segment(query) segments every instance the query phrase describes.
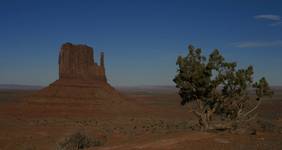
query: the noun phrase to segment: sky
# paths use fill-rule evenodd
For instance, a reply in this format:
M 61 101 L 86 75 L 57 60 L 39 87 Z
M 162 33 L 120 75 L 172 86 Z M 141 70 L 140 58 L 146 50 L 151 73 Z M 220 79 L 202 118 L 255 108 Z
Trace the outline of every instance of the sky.
M 105 61 L 107 78 L 112 85 L 117 86 L 160 85 L 174 85 L 172 80 L 176 73 L 177 67 L 175 63 L 178 55 L 187 55 L 187 48 L 189 44 L 202 48 L 205 55 L 209 54 L 213 49 L 218 48 L 228 61 L 236 61 L 240 67 L 246 67 L 251 64 L 255 70 L 255 79 L 265 76 L 272 85 L 282 85 L 282 0 L 276 0 L 193 0 L 88 0 L 68 0 L 64 1 L 38 0 L 0 0 L 0 84 L 48 85 L 58 78 L 58 57 L 60 46 L 67 41 L 76 44 L 86 44 L 94 48 L 96 61 L 102 48 L 105 53 Z

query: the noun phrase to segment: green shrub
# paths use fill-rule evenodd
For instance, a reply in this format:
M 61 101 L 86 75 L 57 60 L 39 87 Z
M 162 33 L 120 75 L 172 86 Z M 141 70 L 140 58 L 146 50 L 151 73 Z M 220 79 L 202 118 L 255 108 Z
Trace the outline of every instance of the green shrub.
M 97 146 L 101 146 L 103 143 L 102 141 L 95 138 L 91 138 L 79 132 L 73 134 L 69 137 L 65 138 L 62 142 L 58 143 L 58 147 L 56 148 L 59 150 L 80 150 L 88 148 Z

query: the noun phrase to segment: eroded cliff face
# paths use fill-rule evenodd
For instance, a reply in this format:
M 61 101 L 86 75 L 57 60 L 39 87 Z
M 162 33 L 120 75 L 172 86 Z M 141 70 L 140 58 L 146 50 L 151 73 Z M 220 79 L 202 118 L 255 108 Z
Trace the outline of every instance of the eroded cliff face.
M 62 45 L 59 56 L 59 79 L 74 79 L 79 80 L 98 81 L 102 81 L 106 82 L 105 68 L 104 65 L 104 56 L 103 52 L 101 53 L 100 58 L 100 64 L 95 63 L 95 62 L 93 54 L 93 48 L 90 47 L 86 45 L 74 45 L 70 43 L 67 43 Z
M 94 56 L 93 48 L 86 45 L 75 45 L 70 43 L 66 43 L 61 46 L 59 57 L 59 79 L 52 83 L 47 87 L 34 94 L 33 97 L 39 97 L 45 99 L 56 98 L 57 100 L 62 98 L 67 99 L 104 99 L 121 98 L 120 93 L 113 88 L 107 81 L 105 72 L 104 59 L 104 54 L 102 51 L 100 55 L 100 60 L 99 64 L 95 63 Z

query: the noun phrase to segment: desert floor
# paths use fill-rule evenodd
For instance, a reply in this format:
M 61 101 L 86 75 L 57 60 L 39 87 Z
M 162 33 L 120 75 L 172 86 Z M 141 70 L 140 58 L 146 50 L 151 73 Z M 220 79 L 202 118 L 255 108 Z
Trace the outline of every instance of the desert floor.
M 282 134 L 281 130 L 282 122 L 282 88 L 275 88 L 275 96 L 271 99 L 266 99 L 259 111 L 259 117 L 261 121 L 256 122 L 255 131 L 240 133 L 230 133 L 226 132 L 216 133 L 202 133 L 192 128 L 196 121 L 188 106 L 181 106 L 176 90 L 169 88 L 156 87 L 152 88 L 119 88 L 126 100 L 126 104 L 114 104 L 114 99 L 110 101 L 108 100 L 53 100 L 28 104 L 24 102 L 24 98 L 37 91 L 2 90 L 0 93 L 0 150 L 53 150 L 57 149 L 59 143 L 71 135 L 78 132 L 82 133 L 90 137 L 101 140 L 101 146 L 93 147 L 88 149 L 103 150 L 108 150 L 112 149 L 117 150 L 145 150 L 156 149 L 161 150 L 210 149 L 218 150 L 223 149 L 253 149 L 278 150 L 282 149 Z

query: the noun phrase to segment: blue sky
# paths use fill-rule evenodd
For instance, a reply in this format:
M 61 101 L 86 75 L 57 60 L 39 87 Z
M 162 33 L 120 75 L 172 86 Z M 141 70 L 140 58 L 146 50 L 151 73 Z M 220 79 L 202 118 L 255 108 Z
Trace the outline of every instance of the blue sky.
M 282 1 L 278 0 L 237 0 L 207 1 L 171 0 L 103 0 L 82 1 L 78 0 L 56 1 L 32 1 L 28 0 L 24 1 L 8 0 L 0 2 L 0 83 L 16 84 L 47 85 L 58 78 L 58 70 L 57 59 L 60 46 L 65 42 L 80 43 L 94 47 L 96 56 L 102 48 L 105 53 L 107 77 L 112 85 L 173 85 L 172 79 L 176 71 L 175 61 L 177 56 L 186 54 L 188 44 L 203 48 L 206 55 L 215 48 L 219 48 L 228 61 L 237 61 L 240 67 L 245 67 L 251 64 L 255 67 L 256 78 L 262 76 L 266 76 L 272 85 L 282 85 Z

